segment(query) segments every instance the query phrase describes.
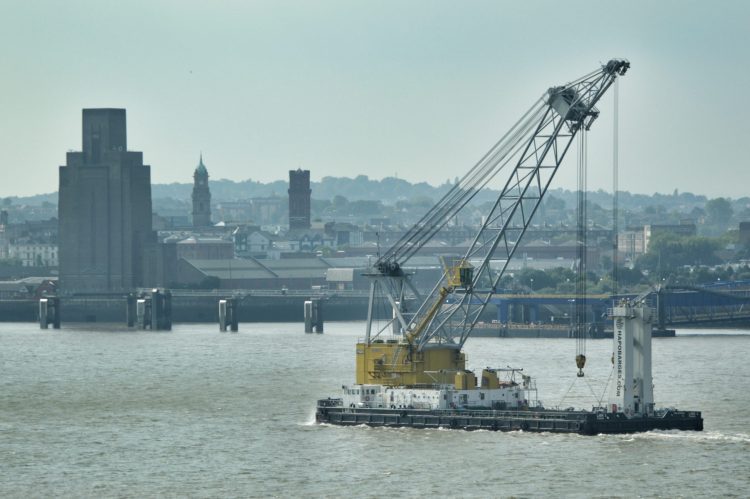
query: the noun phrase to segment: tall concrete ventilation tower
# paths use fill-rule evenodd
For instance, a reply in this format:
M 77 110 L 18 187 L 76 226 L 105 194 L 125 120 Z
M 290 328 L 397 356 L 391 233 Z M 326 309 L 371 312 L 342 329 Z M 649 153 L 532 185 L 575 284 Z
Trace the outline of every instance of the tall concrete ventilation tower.
M 202 155 L 201 153 L 199 164 L 195 170 L 194 175 L 194 185 L 192 195 L 192 219 L 193 227 L 206 227 L 211 226 L 211 196 L 208 184 L 208 172 L 202 160 Z
M 289 170 L 289 188 L 288 192 L 289 198 L 289 230 L 305 230 L 310 229 L 311 225 L 310 220 L 310 201 L 311 197 L 310 180 L 310 170 Z
M 145 281 L 155 245 L 155 235 L 152 231 L 152 216 L 150 167 L 143 164 L 143 153 L 126 150 L 126 109 L 83 109 L 82 114 L 82 152 L 68 152 L 66 165 L 59 168 L 59 247 L 60 289 L 64 292 L 120 292 L 151 284 Z

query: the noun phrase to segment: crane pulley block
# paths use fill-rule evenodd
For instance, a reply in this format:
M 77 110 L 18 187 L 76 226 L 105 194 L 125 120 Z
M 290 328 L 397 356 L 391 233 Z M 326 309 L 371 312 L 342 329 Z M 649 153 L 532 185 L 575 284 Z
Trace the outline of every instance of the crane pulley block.
M 589 107 L 586 103 L 582 101 L 580 95 L 576 92 L 575 88 L 569 87 L 554 87 L 549 90 L 549 103 L 566 121 L 580 122 L 594 113 L 598 114 L 594 109 Z

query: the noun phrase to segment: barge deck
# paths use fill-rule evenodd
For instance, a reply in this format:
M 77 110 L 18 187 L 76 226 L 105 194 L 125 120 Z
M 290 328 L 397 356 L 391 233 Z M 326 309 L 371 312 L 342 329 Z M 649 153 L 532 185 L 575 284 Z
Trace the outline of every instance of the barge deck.
M 363 425 L 377 427 L 443 428 L 473 430 L 572 433 L 586 435 L 631 433 L 655 430 L 674 430 L 703 431 L 703 421 L 701 413 L 697 411 L 660 410 L 651 415 L 628 417 L 621 413 L 613 413 L 572 410 L 531 409 L 525 410 L 442 410 L 359 408 L 344 407 L 339 399 L 324 399 L 317 401 L 316 422 L 347 426 Z

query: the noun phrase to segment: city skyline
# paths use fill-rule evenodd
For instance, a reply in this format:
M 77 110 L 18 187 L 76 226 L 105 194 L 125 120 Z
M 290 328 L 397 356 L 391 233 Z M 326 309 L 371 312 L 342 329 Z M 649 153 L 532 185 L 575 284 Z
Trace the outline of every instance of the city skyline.
M 0 197 L 34 195 L 56 190 L 55 168 L 64 163 L 64 151 L 78 148 L 81 108 L 120 107 L 128 109 L 132 150 L 143 150 L 155 183 L 189 182 L 199 151 L 210 157 L 214 179 L 281 181 L 289 169 L 310 169 L 316 182 L 325 176 L 382 178 L 391 176 L 438 185 L 465 173 L 549 86 L 562 84 L 612 57 L 627 57 L 634 66 L 620 86 L 620 189 L 640 193 L 686 191 L 709 196 L 742 197 L 750 176 L 745 157 L 735 145 L 742 138 L 741 111 L 736 99 L 750 83 L 748 65 L 750 7 L 740 2 L 724 2 L 720 10 L 706 3 L 675 2 L 615 4 L 604 10 L 592 2 L 572 2 L 561 15 L 539 15 L 557 9 L 551 1 L 531 5 L 476 2 L 470 8 L 439 2 L 356 4 L 337 2 L 275 4 L 271 2 L 203 4 L 195 2 L 131 2 L 127 8 L 87 2 L 18 2 L 5 9 L 8 27 L 2 34 L 7 78 L 3 87 L 0 143 L 10 165 L 25 175 L 4 175 Z M 592 127 L 589 150 L 589 188 L 611 190 L 612 96 L 600 103 L 601 117 Z M 552 187 L 575 188 L 575 157 L 570 156 Z

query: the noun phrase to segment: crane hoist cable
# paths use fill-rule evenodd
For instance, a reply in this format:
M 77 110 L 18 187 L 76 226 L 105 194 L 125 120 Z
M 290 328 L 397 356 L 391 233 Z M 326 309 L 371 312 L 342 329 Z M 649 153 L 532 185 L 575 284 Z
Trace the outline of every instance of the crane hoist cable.
M 613 95 L 614 104 L 613 109 L 613 219 L 612 223 L 613 241 L 612 270 L 612 297 L 617 300 L 619 277 L 618 244 L 619 222 L 619 80 L 615 80 L 614 84 Z
M 578 370 L 577 377 L 583 377 L 586 360 L 586 337 L 588 333 L 587 294 L 587 254 L 588 250 L 587 237 L 588 233 L 587 228 L 588 221 L 587 216 L 587 135 L 586 130 L 580 130 L 578 137 L 577 202 L 577 256 L 578 264 L 577 268 L 575 313 L 576 363 Z

